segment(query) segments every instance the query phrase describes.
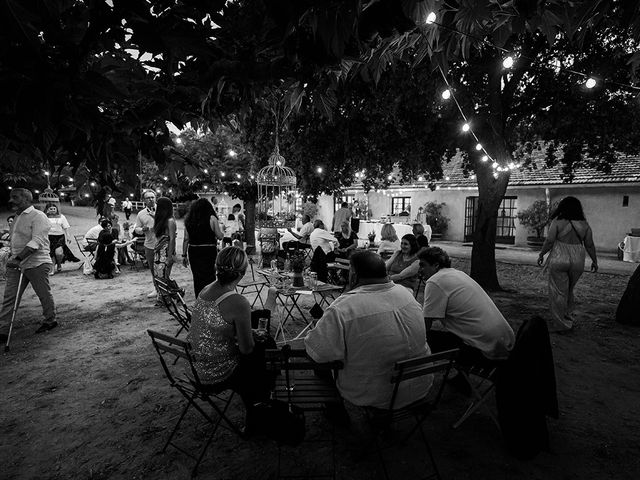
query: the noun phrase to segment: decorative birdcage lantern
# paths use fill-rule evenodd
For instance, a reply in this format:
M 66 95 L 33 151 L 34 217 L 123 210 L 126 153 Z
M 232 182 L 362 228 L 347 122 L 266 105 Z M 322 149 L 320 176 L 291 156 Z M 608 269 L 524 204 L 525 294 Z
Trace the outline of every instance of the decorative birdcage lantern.
M 280 154 L 277 142 L 273 152 L 269 158 L 269 164 L 261 169 L 256 176 L 256 181 L 258 189 L 258 202 L 256 206 L 256 223 L 258 227 L 271 227 L 282 228 L 295 226 L 296 213 L 295 209 L 296 193 L 297 193 L 295 172 L 290 168 L 285 166 L 285 158 Z
M 38 202 L 45 205 L 48 203 L 58 203 L 60 202 L 59 198 L 49 186 L 40 194 L 39 193 Z

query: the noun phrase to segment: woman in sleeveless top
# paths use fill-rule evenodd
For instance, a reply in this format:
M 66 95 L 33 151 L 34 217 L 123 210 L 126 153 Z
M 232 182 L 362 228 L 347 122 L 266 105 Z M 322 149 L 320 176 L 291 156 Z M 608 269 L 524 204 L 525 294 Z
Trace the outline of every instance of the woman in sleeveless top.
M 216 260 L 217 280 L 204 288 L 198 297 L 193 308 L 191 326 L 187 337 L 193 349 L 196 370 L 202 382 L 206 384 L 223 384 L 240 394 L 249 416 L 253 405 L 257 402 L 269 399 L 270 383 L 264 363 L 254 351 L 255 344 L 251 324 L 251 311 L 249 302 L 241 295 L 235 292 L 235 288 L 246 272 L 248 261 L 246 253 L 240 248 L 232 246 L 224 249 L 219 253 Z
M 388 273 L 390 278 L 394 283 L 402 285 L 409 289 L 413 292 L 418 285 L 419 261 L 417 257 L 417 253 L 419 249 L 415 236 L 412 234 L 407 234 L 402 237 L 400 245 L 400 250 L 393 254 L 386 263 Z
M 549 252 L 544 268 L 548 274 L 549 298 L 551 315 L 550 332 L 567 331 L 573 329 L 574 289 L 584 270 L 585 250 L 592 259 L 591 272 L 597 272 L 598 268 L 596 252 L 592 236 L 592 231 L 585 218 L 581 203 L 577 198 L 569 196 L 563 199 L 551 216 L 552 220 L 547 237 L 538 258 L 538 264 L 543 265 L 544 255 Z
M 210 201 L 205 198 L 201 198 L 193 202 L 185 219 L 185 230 L 182 251 L 183 263 L 185 267 L 191 266 L 194 286 L 194 293 L 197 298 L 202 289 L 216 280 L 216 272 L 215 268 L 217 253 L 217 240 L 224 238 L 213 206 Z
M 171 270 L 175 260 L 175 256 L 177 225 L 173 213 L 173 205 L 170 199 L 161 196 L 157 201 L 154 222 L 154 230 L 156 238 L 156 245 L 154 249 L 154 260 L 153 271 L 154 277 L 161 278 L 167 280 L 170 278 Z

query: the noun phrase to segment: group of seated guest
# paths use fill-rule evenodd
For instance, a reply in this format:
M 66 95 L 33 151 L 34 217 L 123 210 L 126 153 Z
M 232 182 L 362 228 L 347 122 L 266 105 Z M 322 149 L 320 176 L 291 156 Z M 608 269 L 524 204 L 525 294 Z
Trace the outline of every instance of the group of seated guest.
M 491 362 L 507 358 L 514 345 L 514 333 L 491 299 L 478 284 L 465 274 L 452 268 L 448 255 L 441 248 L 431 247 L 419 252 L 418 257 L 426 279 L 425 301 L 421 307 L 409 290 L 390 279 L 384 260 L 372 251 L 357 251 L 350 256 L 349 290 L 331 304 L 304 339 L 307 354 L 316 362 L 341 361 L 344 366 L 337 377 L 337 388 L 349 408 L 368 407 L 388 408 L 392 392 L 391 375 L 394 364 L 399 361 L 453 348 L 460 348 L 460 362 L 464 365 Z M 243 249 L 228 247 L 221 251 L 216 260 L 217 280 L 202 291 L 194 306 L 189 337 L 197 360 L 196 367 L 204 382 L 227 385 L 242 396 L 247 412 L 247 422 L 251 424 L 251 413 L 255 403 L 267 398 L 271 382 L 263 362 L 255 355 L 256 343 L 251 327 L 251 313 L 249 303 L 242 295 L 235 293 L 235 287 L 246 273 L 247 257 Z M 396 409 L 426 397 L 434 379 L 408 381 L 398 393 Z M 266 306 L 271 309 L 275 304 L 274 292 L 270 290 L 270 301 Z M 434 323 L 440 323 L 440 331 L 431 328 Z

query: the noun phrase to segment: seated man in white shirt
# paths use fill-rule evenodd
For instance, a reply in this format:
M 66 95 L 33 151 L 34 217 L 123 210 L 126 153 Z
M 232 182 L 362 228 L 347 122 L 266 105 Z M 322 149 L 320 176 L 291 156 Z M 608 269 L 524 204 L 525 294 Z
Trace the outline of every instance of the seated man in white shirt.
M 87 246 L 85 248 L 86 251 L 96 251 L 98 244 L 98 238 L 100 233 L 103 229 L 101 223 L 107 218 L 100 217 L 98 221 L 98 225 L 91 228 L 87 231 L 84 237 L 85 242 L 87 242 Z
M 430 247 L 419 251 L 418 257 L 425 280 L 426 278 L 423 310 L 428 340 L 434 352 L 444 351 L 453 348 L 460 348 L 458 363 L 462 365 L 481 365 L 490 366 L 493 361 L 506 359 L 513 348 L 515 340 L 514 332 L 492 300 L 477 282 L 461 271 L 451 268 L 451 260 L 445 251 L 437 247 Z M 436 321 L 440 323 L 444 330 L 432 330 L 431 326 Z
M 286 250 L 293 248 L 298 249 L 310 248 L 310 240 L 309 238 L 314 229 L 314 225 L 311 221 L 310 216 L 306 214 L 302 216 L 302 226 L 297 233 L 290 228 L 287 229 L 289 233 L 295 237 L 298 241 L 291 242 L 287 242 L 283 243 L 283 248 Z
M 338 375 L 337 386 L 343 398 L 352 405 L 364 407 L 388 408 L 392 395 L 393 385 L 390 380 L 394 365 L 397 361 L 431 353 L 425 337 L 425 327 L 420 306 L 406 288 L 389 281 L 384 262 L 375 252 L 355 252 L 350 259 L 350 291 L 340 296 L 328 307 L 313 330 L 308 333 L 305 339 L 306 350 L 310 357 L 317 362 L 342 361 L 345 365 Z M 404 383 L 397 396 L 396 407 L 400 408 L 426 396 L 433 381 L 432 377 L 422 378 Z

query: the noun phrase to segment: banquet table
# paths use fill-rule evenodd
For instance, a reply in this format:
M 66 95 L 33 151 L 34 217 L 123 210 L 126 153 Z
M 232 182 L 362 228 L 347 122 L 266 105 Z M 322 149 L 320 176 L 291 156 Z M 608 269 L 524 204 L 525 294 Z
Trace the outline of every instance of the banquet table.
M 640 237 L 632 236 L 626 236 L 624 240 L 623 261 L 630 262 L 640 262 Z
M 385 223 L 375 222 L 365 222 L 361 221 L 358 233 L 359 241 L 359 246 L 363 246 L 363 244 L 367 242 L 369 233 L 373 231 L 376 235 L 375 240 L 377 244 L 381 238 L 381 231 Z M 406 234 L 413 233 L 411 224 L 393 223 L 393 226 L 399 239 Z

